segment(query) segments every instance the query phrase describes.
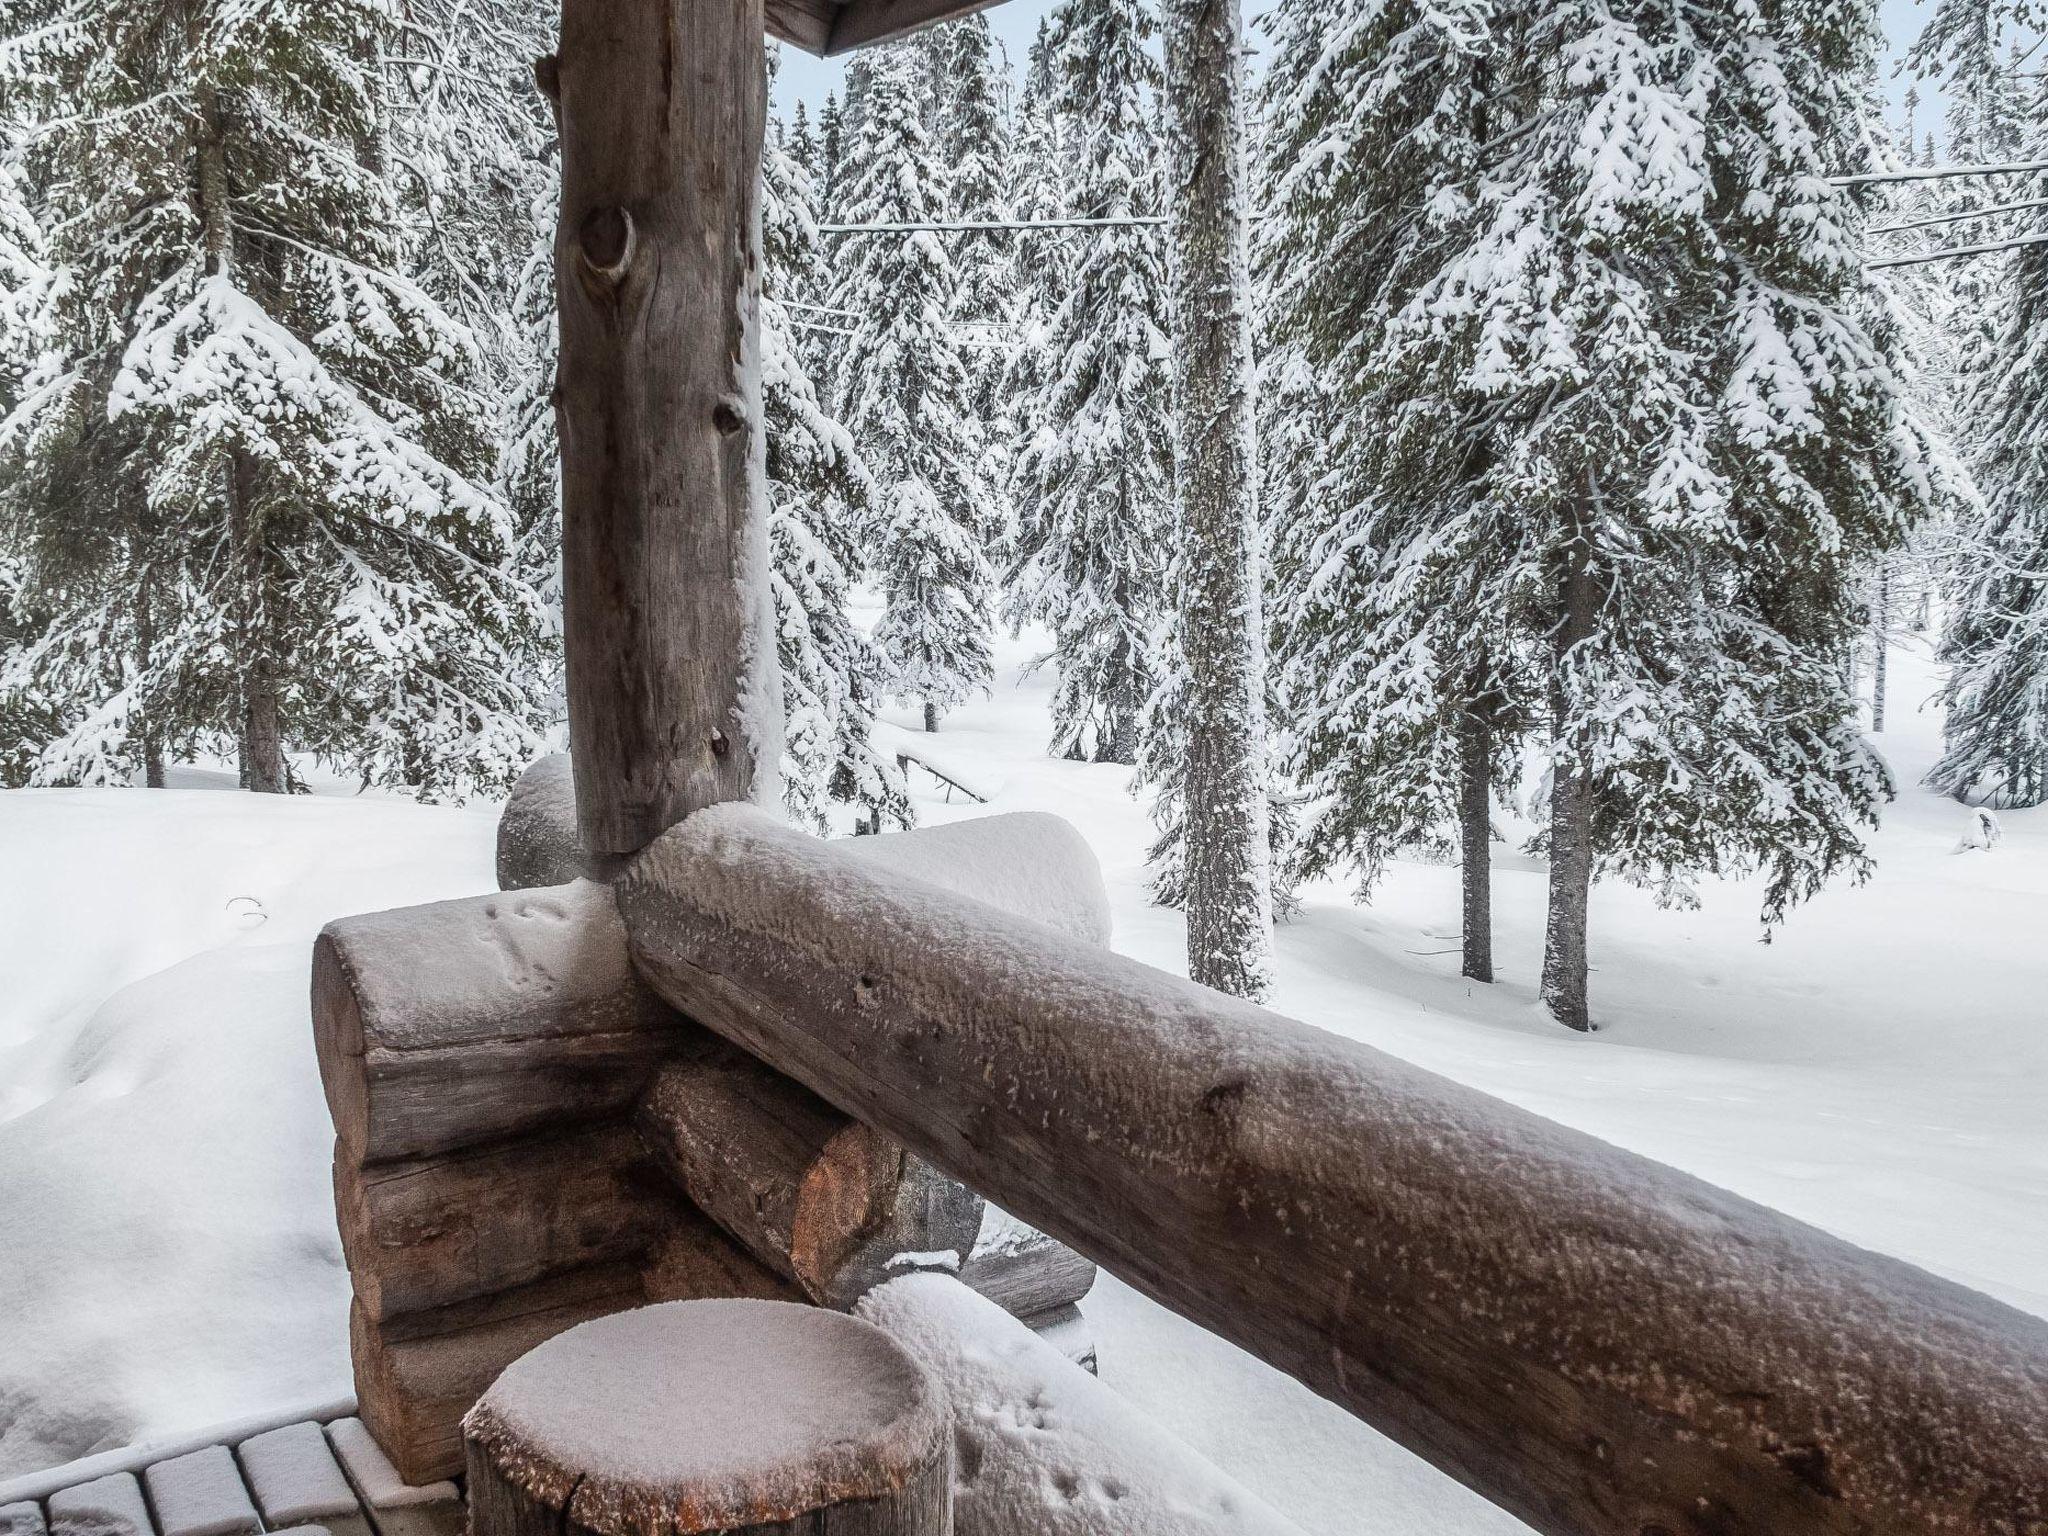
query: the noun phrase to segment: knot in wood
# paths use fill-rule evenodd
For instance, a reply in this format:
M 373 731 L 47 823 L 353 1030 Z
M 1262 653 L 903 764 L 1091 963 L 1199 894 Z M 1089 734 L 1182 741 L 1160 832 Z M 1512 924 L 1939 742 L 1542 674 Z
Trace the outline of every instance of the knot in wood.
M 710 748 L 715 758 L 723 759 L 729 755 L 731 747 L 730 740 L 722 730 L 714 727 L 710 739 Z
M 741 431 L 746 423 L 743 411 L 737 402 L 728 399 L 719 401 L 713 412 L 713 421 L 716 428 L 722 435 L 731 436 Z
M 579 230 L 579 248 L 584 263 L 594 275 L 615 284 L 623 279 L 632 262 L 636 244 L 635 226 L 630 213 L 623 207 L 609 206 L 592 210 L 583 220 Z

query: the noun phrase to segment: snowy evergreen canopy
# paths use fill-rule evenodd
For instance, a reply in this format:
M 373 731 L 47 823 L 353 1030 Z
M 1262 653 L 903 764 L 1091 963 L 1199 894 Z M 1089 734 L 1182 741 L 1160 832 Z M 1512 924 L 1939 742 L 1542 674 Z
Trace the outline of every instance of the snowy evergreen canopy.
M 1017 556 L 1005 602 L 1013 621 L 1040 620 L 1052 629 L 1058 682 L 1054 705 L 1054 752 L 1127 763 L 1136 761 L 1141 712 L 1160 675 L 1152 652 L 1164 609 L 1173 512 L 1172 352 L 1163 243 L 1155 228 L 1110 226 L 1087 240 L 1064 302 L 1035 341 L 1047 375 L 1034 394 L 1021 400 L 1011 488 L 1018 508 Z M 1053 17 L 1047 42 L 1058 111 L 1072 138 L 1077 167 L 1071 193 L 1074 212 L 1092 218 L 1127 218 L 1157 208 L 1160 190 L 1151 102 L 1158 70 L 1145 49 L 1153 24 L 1138 0 L 1069 0 Z
M 1443 804 L 1452 705 L 1478 697 L 1549 723 L 1553 859 L 1589 843 L 1598 865 L 1682 896 L 1693 875 L 1761 868 L 1772 921 L 1832 874 L 1866 867 L 1857 833 L 1891 789 L 1887 769 L 1858 733 L 1840 662 L 1866 620 L 1859 597 L 1869 565 L 1936 505 L 1938 456 L 1909 412 L 1900 360 L 1871 328 L 1855 210 L 1829 182 L 1859 131 L 1859 81 L 1878 41 L 1870 7 L 1504 2 L 1318 5 L 1287 3 L 1270 125 L 1291 237 L 1325 258 L 1293 273 L 1277 309 L 1338 392 L 1327 471 L 1288 536 L 1287 580 L 1298 627 L 1291 668 L 1307 688 L 1304 758 L 1319 799 L 1307 839 L 1328 856 L 1365 859 L 1422 833 Z M 1404 810 L 1358 808 L 1392 783 Z
M 952 323 L 958 275 L 942 237 L 923 231 L 850 240 L 841 248 L 833 306 L 857 317 L 839 355 L 838 416 L 854 434 L 877 482 L 870 524 L 874 571 L 886 604 L 874 636 L 890 663 L 889 692 L 924 703 L 928 723 L 988 684 L 991 574 L 986 551 L 999 517 L 985 474 L 985 441 L 972 401 L 970 377 Z M 922 51 L 915 43 L 885 47 L 864 56 L 863 84 L 843 165 L 842 215 L 854 223 L 931 223 L 942 213 L 947 182 L 920 118 Z
M 47 187 L 52 261 L 64 274 L 46 363 L 4 425 L 10 526 L 52 610 L 43 634 L 11 657 L 0 685 L 11 709 L 49 710 L 62 728 L 43 746 L 33 772 L 49 781 L 117 780 L 171 745 L 240 734 L 252 779 L 281 780 L 280 739 L 380 781 L 460 796 L 505 783 L 534 753 L 538 718 L 518 686 L 540 617 L 533 592 L 502 569 L 513 535 L 506 507 L 484 487 L 490 447 L 477 337 L 407 273 L 406 214 L 387 172 L 389 92 L 380 64 L 391 35 L 387 11 L 370 3 L 314 7 L 66 0 L 4 53 L 5 84 L 37 112 L 30 153 Z

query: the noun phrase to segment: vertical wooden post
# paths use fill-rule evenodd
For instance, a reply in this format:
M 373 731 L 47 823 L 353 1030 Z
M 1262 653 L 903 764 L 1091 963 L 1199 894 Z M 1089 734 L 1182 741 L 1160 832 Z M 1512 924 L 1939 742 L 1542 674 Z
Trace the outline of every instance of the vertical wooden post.
M 538 71 L 559 107 L 563 171 L 556 262 L 561 347 L 557 394 L 564 496 L 564 598 L 569 704 L 579 815 L 587 848 L 598 857 L 629 855 L 699 807 L 749 795 L 757 772 L 772 773 L 780 730 L 760 493 L 763 470 L 758 366 L 759 194 L 766 90 L 763 0 L 564 0 L 561 52 Z

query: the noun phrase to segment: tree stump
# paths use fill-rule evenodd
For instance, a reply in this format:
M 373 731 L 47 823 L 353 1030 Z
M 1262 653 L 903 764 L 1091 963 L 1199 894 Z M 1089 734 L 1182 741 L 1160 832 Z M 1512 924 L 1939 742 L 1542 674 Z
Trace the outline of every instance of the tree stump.
M 712 1532 L 785 1536 L 951 1536 L 953 1441 L 941 1388 L 931 1374 L 880 1329 L 850 1316 L 784 1302 L 721 1300 L 670 1303 L 593 1320 L 543 1343 L 508 1367 L 464 1420 L 472 1536 L 689 1536 Z

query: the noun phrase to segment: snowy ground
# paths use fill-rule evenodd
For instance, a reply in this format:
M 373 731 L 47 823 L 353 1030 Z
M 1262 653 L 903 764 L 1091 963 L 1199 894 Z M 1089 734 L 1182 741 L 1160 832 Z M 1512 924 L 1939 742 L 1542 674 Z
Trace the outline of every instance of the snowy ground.
M 222 777 L 190 774 L 172 792 L 21 792 L 0 799 L 0 1478 L 111 1444 L 346 1392 L 345 1278 L 331 1224 L 327 1125 L 306 1028 L 306 962 L 312 935 L 327 917 L 487 889 L 494 815 L 335 795 L 276 802 L 228 793 Z M 1544 888 L 1541 867 L 1504 847 L 1496 859 L 1500 984 L 1487 990 L 1456 978 L 1456 870 L 1401 866 L 1369 910 L 1319 887 L 1280 938 L 1281 1007 L 2048 1316 L 2048 895 L 2048 813 L 2008 813 L 1996 852 L 1955 852 L 1968 813 L 1910 787 L 1933 755 L 1929 670 L 1904 653 L 1894 657 L 1893 730 L 1881 740 L 1906 786 L 1876 844 L 1881 868 L 1867 888 L 1833 890 L 1760 945 L 1754 889 L 1710 887 L 1698 913 L 1659 912 L 1645 893 L 1605 887 L 1595 896 L 1596 1036 L 1575 1038 L 1545 1021 L 1533 1002 Z M 1313 1531 L 1477 1534 L 1518 1528 L 1293 1384 L 1106 1279 L 1090 1302 L 1107 1380 Z M 998 692 L 916 745 L 1003 810 L 1050 809 L 1077 823 L 1102 857 L 1118 916 L 1117 948 L 1169 968 L 1181 960 L 1178 919 L 1144 903 L 1140 865 L 1150 827 L 1119 770 L 1045 758 L 1047 678 L 1016 679 L 1028 649 L 1011 645 Z M 932 822 L 981 813 L 919 776 L 920 810 Z

